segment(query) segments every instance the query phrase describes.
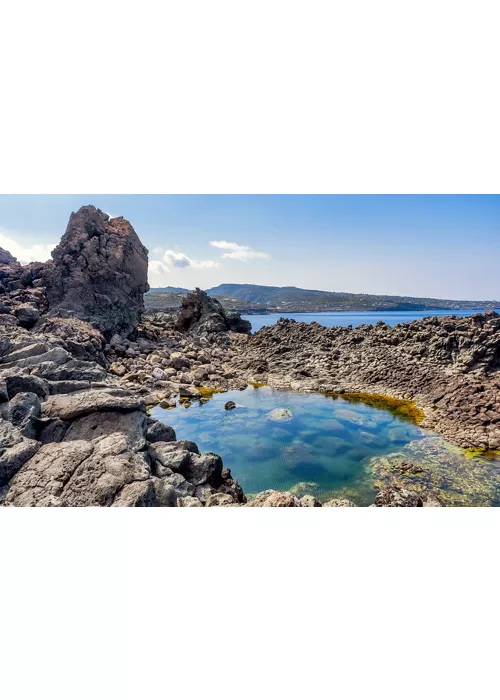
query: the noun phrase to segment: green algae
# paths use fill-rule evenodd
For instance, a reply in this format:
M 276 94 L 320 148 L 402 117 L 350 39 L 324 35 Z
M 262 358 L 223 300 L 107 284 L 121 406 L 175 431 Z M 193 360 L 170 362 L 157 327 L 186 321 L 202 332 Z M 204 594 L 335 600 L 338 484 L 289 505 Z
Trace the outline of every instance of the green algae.
M 499 505 L 500 485 L 500 472 L 494 458 L 486 459 L 476 451 L 472 450 L 467 451 L 448 443 L 438 436 L 429 436 L 419 440 L 410 442 L 399 451 L 371 459 L 367 467 L 373 478 L 375 487 L 380 488 L 389 485 L 409 488 L 424 497 L 430 494 L 436 495 L 445 506 L 471 506 L 475 507 Z M 402 460 L 410 461 L 422 468 L 423 471 L 417 474 L 401 473 L 396 467 Z

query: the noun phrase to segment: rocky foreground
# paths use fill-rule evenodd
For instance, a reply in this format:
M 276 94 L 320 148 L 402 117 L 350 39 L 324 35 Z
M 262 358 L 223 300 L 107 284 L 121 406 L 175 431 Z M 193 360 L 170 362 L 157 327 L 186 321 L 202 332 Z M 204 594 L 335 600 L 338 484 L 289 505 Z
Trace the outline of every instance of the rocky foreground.
M 341 498 L 322 504 L 313 497 L 266 491 L 249 502 L 217 454 L 200 454 L 195 442 L 177 440 L 174 429 L 148 417 L 147 406 L 206 401 L 213 390 L 244 389 L 250 379 L 301 390 L 376 392 L 411 398 L 426 411 L 426 422 L 460 444 L 495 449 L 500 446 L 498 369 L 499 365 L 500 319 L 494 312 L 465 319 L 426 319 L 391 330 L 383 324 L 355 329 L 329 329 L 284 321 L 251 337 L 249 324 L 198 289 L 185 297 L 177 314 L 144 313 L 143 295 L 147 288 L 147 253 L 130 223 L 120 217 L 113 218 L 90 206 L 72 215 L 65 233 L 50 262 L 22 265 L 6 251 L 0 249 L 0 504 L 4 506 L 159 506 L 343 507 L 355 505 Z M 375 506 L 440 506 L 433 496 L 423 497 L 400 486 L 387 487 L 375 498 Z

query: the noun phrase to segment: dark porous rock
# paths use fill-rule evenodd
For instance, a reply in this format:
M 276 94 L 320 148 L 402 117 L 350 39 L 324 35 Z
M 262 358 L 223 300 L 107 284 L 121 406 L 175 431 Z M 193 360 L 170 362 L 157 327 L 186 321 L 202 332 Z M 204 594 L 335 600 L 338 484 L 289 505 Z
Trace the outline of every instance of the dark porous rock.
M 176 441 L 176 434 L 174 428 L 171 427 L 158 420 L 148 419 L 147 436 L 148 443 L 166 442 Z
M 182 448 L 177 442 L 156 442 L 149 445 L 149 453 L 153 462 L 153 470 L 156 476 L 163 477 L 173 472 L 185 473 L 191 457 L 191 453 L 187 450 Z
M 183 332 L 189 332 L 199 336 L 214 336 L 225 334 L 229 331 L 247 333 L 251 331 L 251 324 L 241 319 L 238 312 L 227 312 L 219 301 L 198 288 L 186 295 L 182 300 L 174 322 L 176 330 Z
M 233 501 L 237 503 L 246 503 L 247 499 L 240 484 L 236 480 L 232 478 L 231 471 L 228 469 L 224 469 L 221 476 L 222 480 L 221 485 L 217 487 L 217 492 L 230 495 Z
M 121 217 L 113 218 L 92 206 L 86 206 L 71 215 L 66 231 L 59 244 L 52 253 L 53 261 L 46 265 L 43 274 L 49 306 L 49 315 L 68 318 L 75 317 L 89 322 L 109 338 L 116 333 L 127 336 L 138 327 L 144 307 L 143 295 L 149 288 L 147 282 L 148 253 L 130 223 Z
M 51 317 L 44 315 L 34 329 L 38 332 L 51 335 L 61 339 L 64 343 L 66 348 L 71 354 L 76 359 L 96 362 L 104 366 L 106 363 L 106 358 L 104 352 L 106 341 L 102 333 L 87 322 L 77 318 L 65 318 Z
M 216 488 L 222 484 L 222 472 L 223 468 L 221 456 L 213 453 L 209 453 L 198 455 L 190 452 L 190 459 L 183 473 L 185 474 L 187 480 L 195 486 L 200 486 L 204 484 L 208 484 Z
M 231 410 L 235 408 L 236 408 L 236 403 L 232 401 L 228 401 L 224 406 L 225 410 Z
M 40 313 L 36 307 L 26 304 L 22 304 L 15 309 L 15 315 L 21 326 L 28 329 L 33 327 L 36 324 L 40 317 Z
M 37 394 L 42 399 L 49 395 L 49 385 L 47 381 L 36 376 L 32 375 L 17 375 L 13 376 L 7 376 L 5 379 L 9 398 L 13 398 L 17 393 L 25 392 Z
M 251 323 L 247 320 L 241 318 L 240 313 L 234 310 L 225 310 L 225 312 L 228 329 L 229 330 L 236 333 L 249 334 L 252 328 Z
M 37 440 L 43 444 L 56 443 L 62 441 L 70 423 L 57 418 L 46 418 L 38 421 L 37 428 Z
M 7 389 L 7 385 L 4 379 L 0 379 L 0 404 L 1 404 L 8 401 L 9 399 L 8 391 Z
M 9 402 L 7 409 L 7 418 L 14 426 L 19 428 L 23 436 L 32 439 L 36 437 L 36 420 L 40 417 L 41 411 L 41 405 L 39 397 L 34 393 L 22 392 L 15 395 L 13 399 Z
M 8 251 L 0 247 L 0 265 L 7 265 L 14 264 L 18 263 L 17 259 Z
M 423 502 L 421 496 L 415 492 L 402 488 L 394 486 L 388 486 L 379 492 L 376 496 L 373 504 L 378 507 L 423 507 Z
M 181 440 L 176 443 L 179 447 L 188 451 L 196 454 L 200 454 L 198 446 L 193 441 L 187 440 Z

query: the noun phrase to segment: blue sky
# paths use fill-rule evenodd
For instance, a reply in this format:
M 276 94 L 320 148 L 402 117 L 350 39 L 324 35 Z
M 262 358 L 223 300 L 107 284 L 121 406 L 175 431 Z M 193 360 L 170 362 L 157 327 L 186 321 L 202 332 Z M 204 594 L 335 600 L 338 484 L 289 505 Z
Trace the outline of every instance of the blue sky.
M 150 282 L 155 286 L 209 287 L 224 282 L 284 285 L 339 291 L 471 299 L 500 299 L 500 196 L 495 195 L 80 195 L 0 195 L 0 244 L 22 260 L 47 259 L 63 233 L 70 213 L 85 204 L 93 204 L 113 216 L 123 216 L 129 220 L 150 252 Z

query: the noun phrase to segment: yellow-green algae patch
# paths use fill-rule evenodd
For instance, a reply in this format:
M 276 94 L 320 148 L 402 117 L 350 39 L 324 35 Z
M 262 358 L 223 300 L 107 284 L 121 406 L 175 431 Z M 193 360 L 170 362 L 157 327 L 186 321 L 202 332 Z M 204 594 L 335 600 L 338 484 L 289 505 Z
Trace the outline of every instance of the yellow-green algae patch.
M 390 411 L 394 415 L 404 420 L 410 421 L 416 424 L 420 424 L 425 417 L 424 412 L 415 406 L 414 402 L 408 400 L 395 398 L 387 395 L 379 394 L 349 393 L 327 393 L 326 395 L 335 399 L 340 398 L 352 403 L 363 403 L 369 406 Z
M 200 393 L 202 398 L 211 398 L 214 394 L 221 393 L 226 393 L 226 390 L 222 389 L 213 388 L 207 387 L 196 387 Z
M 248 384 L 254 388 L 255 389 L 268 386 L 267 385 L 267 384 L 260 382 L 249 381 Z

